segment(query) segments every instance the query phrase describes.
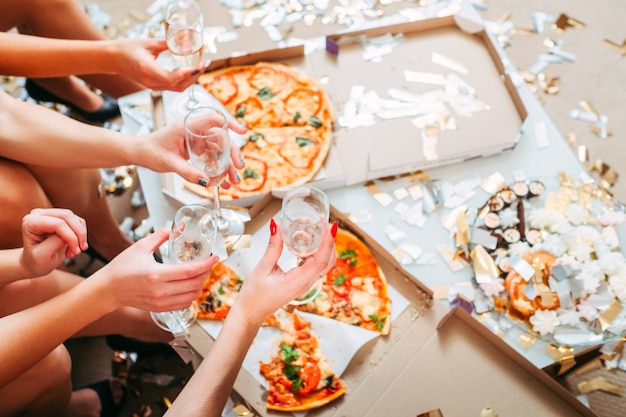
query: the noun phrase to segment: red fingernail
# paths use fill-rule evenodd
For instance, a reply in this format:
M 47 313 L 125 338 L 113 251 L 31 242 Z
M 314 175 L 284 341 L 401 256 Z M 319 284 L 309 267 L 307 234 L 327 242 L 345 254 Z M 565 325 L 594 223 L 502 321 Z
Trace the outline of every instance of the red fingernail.
M 270 221 L 270 232 L 272 236 L 276 234 L 277 228 L 277 226 L 273 218 Z
M 338 227 L 338 223 L 339 222 L 335 221 L 332 226 L 331 229 L 331 234 L 333 238 L 335 238 L 337 233 Z

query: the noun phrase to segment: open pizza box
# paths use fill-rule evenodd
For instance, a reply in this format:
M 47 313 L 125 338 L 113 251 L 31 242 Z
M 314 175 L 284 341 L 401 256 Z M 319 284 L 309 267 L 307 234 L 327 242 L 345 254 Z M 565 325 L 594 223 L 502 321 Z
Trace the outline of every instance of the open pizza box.
M 280 62 L 299 70 L 320 82 L 330 96 L 336 116 L 332 145 L 323 168 L 311 182 L 319 188 L 326 189 L 359 183 L 364 181 L 497 154 L 513 150 L 520 137 L 527 114 L 517 90 L 503 66 L 494 40 L 488 35 L 479 19 L 463 8 L 457 14 L 423 20 L 408 22 L 325 36 L 326 47 L 305 53 L 305 46 L 274 49 L 214 60 L 207 71 L 238 65 L 253 64 L 260 61 Z M 172 174 L 162 174 L 163 191 L 168 198 L 179 205 L 202 201 L 200 197 L 185 189 L 181 179 Z M 228 204 L 249 207 L 263 196 L 234 200 Z M 165 95 L 162 108 L 168 109 L 168 101 Z M 422 128 L 424 123 L 438 128 Z
M 502 416 L 594 416 L 591 412 L 548 375 L 531 364 L 462 309 L 449 310 L 447 306 L 433 299 L 431 291 L 417 279 L 405 271 L 388 252 L 366 234 L 344 214 L 331 207 L 331 218 L 360 238 L 372 251 L 387 279 L 394 304 L 398 298 L 403 305 L 399 314 L 393 313 L 391 332 L 386 336 L 374 335 L 350 353 L 345 369 L 336 370 L 347 387 L 347 394 L 324 407 L 305 413 L 314 416 L 414 416 L 438 408 L 444 416 L 479 416 L 483 408 L 492 408 Z M 265 409 L 266 389 L 258 374 L 258 361 L 251 361 L 247 357 L 235 383 L 234 395 L 244 401 L 246 407 L 257 415 L 265 416 L 286 415 Z M 252 221 L 247 224 L 247 232 L 253 237 L 266 233 L 268 220 L 279 215 L 280 200 L 270 195 L 252 207 Z M 201 356 L 209 350 L 214 340 L 203 320 L 191 327 L 186 343 Z M 333 349 L 340 351 L 352 349 L 353 340 L 345 336 L 345 328 L 331 336 L 315 333 L 326 356 L 331 359 Z M 240 259 L 232 255 L 225 261 L 235 268 L 241 268 Z M 254 355 L 254 344 L 247 356 Z

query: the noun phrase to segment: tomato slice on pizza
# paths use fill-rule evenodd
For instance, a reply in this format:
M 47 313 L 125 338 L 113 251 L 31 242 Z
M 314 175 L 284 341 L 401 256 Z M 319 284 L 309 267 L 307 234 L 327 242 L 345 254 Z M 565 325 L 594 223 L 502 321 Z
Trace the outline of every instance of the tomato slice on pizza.
M 274 355 L 268 363 L 260 362 L 260 372 L 268 382 L 267 408 L 272 410 L 292 412 L 309 410 L 323 406 L 342 396 L 346 390 L 339 378 L 332 370 L 320 349 L 317 338 L 310 332 L 310 323 L 302 319 L 298 314 L 294 313 L 290 321 L 282 326 L 283 336 Z
M 385 335 L 389 334 L 391 327 L 391 300 L 388 294 L 388 285 L 383 272 L 371 252 L 363 242 L 347 230 L 340 228 L 336 237 L 337 263 L 328 273 L 322 286 L 320 295 L 306 304 L 296 307 L 301 310 L 331 318 Z

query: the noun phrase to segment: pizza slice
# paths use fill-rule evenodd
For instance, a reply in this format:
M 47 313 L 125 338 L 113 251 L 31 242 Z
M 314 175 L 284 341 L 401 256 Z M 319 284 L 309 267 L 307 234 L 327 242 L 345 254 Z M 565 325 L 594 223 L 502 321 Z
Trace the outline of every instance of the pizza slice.
M 218 262 L 212 269 L 211 273 L 206 279 L 196 301 L 198 305 L 198 319 L 209 320 L 224 320 L 228 314 L 237 297 L 243 283 L 242 279 L 233 268 L 223 262 Z M 263 322 L 263 326 L 272 326 L 279 327 L 280 323 L 274 313 Z
M 388 285 L 384 274 L 375 258 L 365 244 L 355 235 L 344 229 L 339 228 L 336 238 L 337 261 L 335 266 L 327 273 L 319 295 L 308 303 L 295 307 L 301 310 L 327 317 L 385 335 L 389 334 L 391 327 L 391 300 L 388 294 Z
M 243 282 L 240 276 L 229 266 L 223 262 L 219 262 L 214 265 L 210 274 L 205 281 L 196 301 L 198 305 L 198 318 L 210 320 L 224 320 L 235 300 Z
M 332 370 L 319 347 L 318 340 L 310 331 L 310 322 L 305 321 L 298 314 L 293 313 L 288 323 L 282 326 L 283 335 L 275 354 L 268 363 L 260 362 L 260 372 L 268 381 L 267 409 L 290 412 L 309 410 L 323 406 L 342 396 L 346 390 L 339 378 Z

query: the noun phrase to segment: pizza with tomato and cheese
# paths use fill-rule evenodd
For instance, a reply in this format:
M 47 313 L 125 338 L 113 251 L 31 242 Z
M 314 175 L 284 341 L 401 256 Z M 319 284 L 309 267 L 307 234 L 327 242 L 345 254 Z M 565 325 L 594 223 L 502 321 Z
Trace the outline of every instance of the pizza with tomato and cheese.
M 196 300 L 198 307 L 198 319 L 209 320 L 224 320 L 238 296 L 243 281 L 233 268 L 223 262 L 218 262 L 213 267 L 208 277 L 206 278 L 202 288 Z M 276 315 L 272 315 L 263 322 L 263 326 L 273 326 L 278 327 L 279 323 Z
M 246 167 L 238 172 L 241 182 L 226 189 L 220 189 L 220 195 L 225 199 L 236 199 L 269 192 L 274 189 L 306 183 L 315 177 L 322 166 L 330 149 L 334 118 L 330 99 L 318 82 L 300 71 L 279 63 L 261 62 L 254 65 L 235 66 L 204 73 L 198 81 L 207 91 L 220 100 L 232 115 L 248 127 L 246 143 L 240 148 Z M 184 185 L 192 191 L 204 197 L 211 197 L 211 190 L 189 182 Z
M 319 295 L 308 303 L 295 307 L 301 310 L 331 318 L 385 335 L 389 334 L 391 327 L 391 300 L 388 294 L 388 285 L 383 272 L 368 247 L 355 235 L 344 229 L 340 228 L 336 236 L 337 261 L 335 266 L 327 273 Z
M 225 319 L 239 292 L 243 282 L 240 276 L 229 266 L 223 262 L 218 262 L 213 267 L 210 274 L 206 279 L 196 301 L 198 305 L 198 319 L 221 320 Z
M 268 409 L 289 412 L 309 410 L 323 406 L 342 396 L 346 390 L 339 378 L 332 370 L 320 349 L 318 339 L 311 333 L 310 323 L 302 319 L 297 313 L 293 313 L 290 320 L 282 325 L 283 336 L 274 354 L 268 363 L 260 362 L 260 372 L 268 382 L 268 392 L 266 405 Z

